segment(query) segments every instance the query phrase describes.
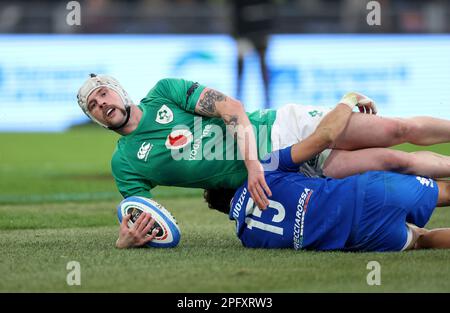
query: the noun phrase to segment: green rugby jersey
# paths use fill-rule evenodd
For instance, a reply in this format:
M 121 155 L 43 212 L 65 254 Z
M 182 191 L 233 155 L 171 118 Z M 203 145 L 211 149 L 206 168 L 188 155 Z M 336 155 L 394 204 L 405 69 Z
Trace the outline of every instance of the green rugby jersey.
M 143 112 L 142 118 L 135 130 L 119 139 L 111 163 L 113 175 L 119 190 L 123 197 L 136 196 L 151 197 L 150 190 L 158 185 L 201 188 L 237 188 L 244 182 L 247 177 L 246 167 L 239 155 L 237 143 L 233 136 L 227 133 L 225 124 L 221 118 L 211 118 L 198 115 L 194 111 L 195 107 L 200 96 L 205 87 L 191 81 L 180 79 L 161 79 L 148 93 L 138 106 Z M 261 110 L 246 114 L 254 127 L 260 158 L 271 151 L 270 133 L 276 114 L 276 110 Z

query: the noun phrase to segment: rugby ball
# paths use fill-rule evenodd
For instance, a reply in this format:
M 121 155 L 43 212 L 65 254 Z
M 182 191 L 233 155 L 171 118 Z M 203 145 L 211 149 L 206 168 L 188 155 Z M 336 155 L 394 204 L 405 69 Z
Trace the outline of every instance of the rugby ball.
M 175 218 L 161 205 L 155 201 L 144 197 L 134 196 L 125 199 L 118 205 L 118 215 L 119 223 L 122 223 L 122 218 L 128 214 L 132 214 L 128 224 L 130 228 L 143 212 L 150 213 L 155 220 L 155 224 L 149 231 L 147 236 L 150 235 L 154 228 L 159 227 L 159 230 L 155 238 L 145 245 L 152 247 L 167 248 L 175 247 L 179 243 L 181 234 Z

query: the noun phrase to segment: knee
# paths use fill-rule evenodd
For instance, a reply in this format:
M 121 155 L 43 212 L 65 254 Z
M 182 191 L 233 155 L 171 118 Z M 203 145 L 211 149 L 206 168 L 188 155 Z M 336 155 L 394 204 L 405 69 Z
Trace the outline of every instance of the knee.
M 418 233 L 413 246 L 412 248 L 415 249 L 425 249 L 430 248 L 428 244 L 427 245 L 428 240 L 427 235 L 429 231 L 427 230 L 424 232 Z
M 410 244 L 407 248 L 407 250 L 412 249 L 421 249 L 425 248 L 423 242 L 423 238 L 430 231 L 424 228 L 420 228 L 414 225 L 407 223 L 412 233 L 412 240 Z
M 403 173 L 409 173 L 412 167 L 413 167 L 414 157 L 413 155 L 408 153 L 394 150 L 386 149 L 380 157 L 383 170 L 396 172 Z

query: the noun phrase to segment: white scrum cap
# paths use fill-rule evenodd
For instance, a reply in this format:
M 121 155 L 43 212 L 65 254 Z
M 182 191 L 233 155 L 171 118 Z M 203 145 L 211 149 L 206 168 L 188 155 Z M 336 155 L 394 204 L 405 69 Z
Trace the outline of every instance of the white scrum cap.
M 128 94 L 116 79 L 111 76 L 107 75 L 102 75 L 90 74 L 90 76 L 83 84 L 80 88 L 77 95 L 78 104 L 86 115 L 95 122 L 100 125 L 106 128 L 113 129 L 101 123 L 93 117 L 90 113 L 88 109 L 88 105 L 87 101 L 92 92 L 101 87 L 106 87 L 111 89 L 118 93 L 122 100 L 125 109 L 128 115 L 125 123 L 118 128 L 122 127 L 128 121 L 129 117 L 129 112 L 132 101 Z

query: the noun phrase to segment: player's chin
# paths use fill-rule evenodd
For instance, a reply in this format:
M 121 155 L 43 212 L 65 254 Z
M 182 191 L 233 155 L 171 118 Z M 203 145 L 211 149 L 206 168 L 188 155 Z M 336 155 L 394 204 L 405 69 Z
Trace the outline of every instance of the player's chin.
M 119 126 L 123 123 L 124 119 L 124 117 L 122 118 L 114 118 L 110 120 L 107 121 L 107 123 L 108 127 L 113 128 L 115 128 Z

